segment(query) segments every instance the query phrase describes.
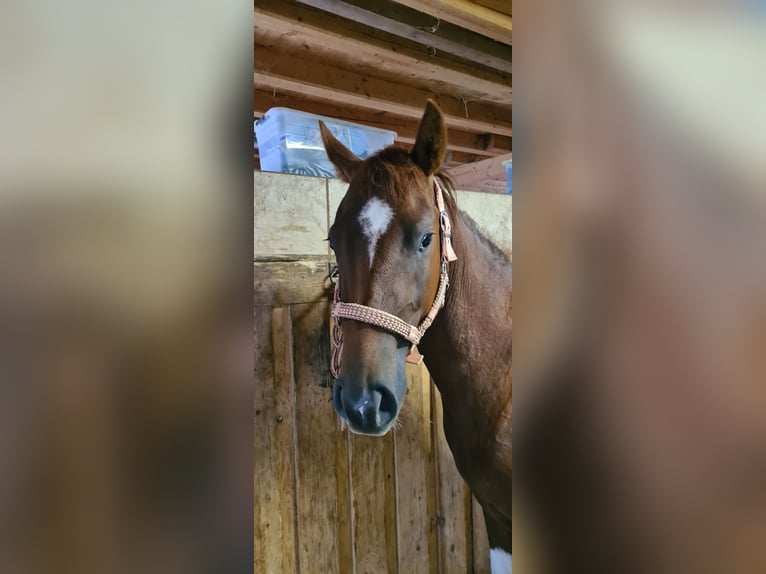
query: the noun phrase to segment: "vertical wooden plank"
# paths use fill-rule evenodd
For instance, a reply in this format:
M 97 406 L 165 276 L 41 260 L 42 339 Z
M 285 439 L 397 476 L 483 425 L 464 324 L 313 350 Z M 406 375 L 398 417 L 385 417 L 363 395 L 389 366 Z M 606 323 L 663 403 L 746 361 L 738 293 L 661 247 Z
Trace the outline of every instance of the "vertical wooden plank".
M 273 415 L 273 366 L 274 361 L 271 334 L 271 311 L 269 307 L 255 307 L 254 312 L 254 488 L 254 572 L 267 572 L 268 549 L 274 546 L 274 537 L 270 537 L 271 530 L 270 517 L 278 514 L 278 501 L 270 497 L 273 486 L 273 464 L 269 447 L 271 436 L 269 420 Z
M 328 303 L 292 305 L 296 396 L 296 405 L 298 490 L 297 494 L 299 554 L 301 571 L 307 573 L 320 572 L 328 574 L 348 572 L 351 566 L 350 554 L 351 540 L 348 491 L 348 447 L 346 435 L 340 431 L 332 404 L 329 368 Z
M 396 487 L 398 518 L 398 565 L 400 573 L 439 573 L 436 546 L 435 515 L 436 501 L 434 491 L 432 437 L 431 429 L 430 376 L 423 363 L 419 365 L 407 365 L 408 391 L 400 417 L 400 426 L 394 433 L 396 464 Z
M 443 415 L 441 397 L 436 387 L 432 386 L 433 443 L 434 447 L 436 495 L 437 505 L 437 534 L 439 561 L 441 574 L 463 574 L 470 571 L 473 562 L 472 549 L 472 539 L 470 535 L 471 510 L 470 503 L 470 491 L 457 470 L 443 430 Z
M 397 573 L 396 502 L 394 448 L 393 435 L 390 433 L 382 437 L 351 435 L 351 456 L 350 460 L 354 551 L 356 574 L 368 574 Z
M 295 470 L 294 466 L 292 337 L 289 308 L 255 307 L 255 312 L 254 433 L 254 498 L 255 572 L 280 574 L 297 572 L 295 518 Z
M 472 503 L 472 512 L 473 516 L 472 523 L 473 549 L 473 570 L 474 574 L 489 574 L 490 570 L 489 555 L 489 546 L 482 508 L 474 497 L 471 497 Z
M 331 406 L 333 414 L 332 421 L 333 426 L 336 431 L 335 450 L 336 488 L 338 502 L 341 507 L 339 511 L 337 527 L 338 535 L 338 561 L 341 572 L 352 574 L 356 571 L 353 520 L 351 476 L 350 466 L 351 450 L 351 442 L 350 433 Z M 338 206 L 347 188 L 347 184 L 335 179 L 325 179 L 326 201 L 326 235 L 329 235 L 329 230 L 334 220 Z M 327 355 L 327 368 L 330 385 L 334 384 L 329 368 L 333 323 L 331 316 L 331 305 L 326 305 L 328 342 L 325 351 Z M 335 254 L 326 241 L 328 259 L 330 266 L 335 265 Z
M 356 572 L 352 520 L 353 513 L 352 506 L 350 463 L 350 433 L 345 425 L 341 427 L 338 423 L 341 419 L 335 418 L 339 436 L 336 443 L 336 465 L 337 495 L 339 502 L 343 507 L 343 511 L 339 513 L 339 519 L 337 525 L 339 546 L 338 551 L 340 571 L 345 574 L 352 574 Z
M 354 535 L 352 523 L 352 502 L 350 463 L 351 452 L 350 433 L 345 425 L 332 408 L 334 425 L 339 434 L 336 440 L 335 461 L 335 470 L 338 502 L 345 507 L 345 512 L 339 512 L 337 528 L 338 532 L 338 550 L 340 571 L 346 573 L 355 573 L 355 560 L 353 539 Z M 329 365 L 331 349 L 332 332 L 334 324 L 331 314 L 331 304 L 326 305 L 328 344 L 326 349 L 328 377 L 332 386 L 335 382 L 329 371 Z

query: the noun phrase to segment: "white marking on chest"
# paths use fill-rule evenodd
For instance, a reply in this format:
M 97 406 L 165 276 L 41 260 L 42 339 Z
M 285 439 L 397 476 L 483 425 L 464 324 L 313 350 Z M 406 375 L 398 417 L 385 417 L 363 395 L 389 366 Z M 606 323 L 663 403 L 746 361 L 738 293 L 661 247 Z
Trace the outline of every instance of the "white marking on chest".
M 498 548 L 490 550 L 490 556 L 491 574 L 512 574 L 512 556 L 503 550 Z
M 364 235 L 367 240 L 368 244 L 369 264 L 371 269 L 377 244 L 381 236 L 385 233 L 389 226 L 393 216 L 393 211 L 389 205 L 379 198 L 373 197 L 364 206 L 359 215 L 359 221 Z

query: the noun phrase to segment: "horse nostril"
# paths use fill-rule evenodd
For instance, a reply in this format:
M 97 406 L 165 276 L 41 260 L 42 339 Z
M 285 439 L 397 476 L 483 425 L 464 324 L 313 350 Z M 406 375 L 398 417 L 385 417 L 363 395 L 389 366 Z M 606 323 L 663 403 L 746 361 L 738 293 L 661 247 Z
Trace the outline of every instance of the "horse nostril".
M 398 412 L 398 402 L 393 392 L 383 385 L 380 385 L 376 387 L 375 391 L 381 395 L 379 410 L 380 425 L 385 426 L 386 425 L 395 418 Z
M 333 391 L 333 403 L 336 411 L 348 424 L 351 431 L 367 434 L 380 434 L 395 417 L 398 411 L 398 404 L 393 392 L 382 385 L 376 385 L 372 387 L 358 387 L 354 385 L 344 385 L 336 381 Z
M 353 405 L 345 404 L 345 411 L 349 421 L 354 423 L 360 430 L 367 431 L 374 431 L 380 426 L 379 415 L 379 408 L 381 400 L 381 394 L 376 391 L 363 390 L 358 398 Z

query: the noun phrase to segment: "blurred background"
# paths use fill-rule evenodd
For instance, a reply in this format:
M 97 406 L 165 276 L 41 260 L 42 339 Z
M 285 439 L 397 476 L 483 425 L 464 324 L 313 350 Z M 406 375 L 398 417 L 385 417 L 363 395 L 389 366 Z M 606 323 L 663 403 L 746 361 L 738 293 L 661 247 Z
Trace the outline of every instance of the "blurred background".
M 514 336 L 515 564 L 519 572 L 766 572 L 766 155 L 766 14 L 761 3 L 516 1 L 514 8 L 514 127 L 516 134 L 514 185 Z
M 246 3 L 5 2 L 0 19 L 0 391 L 0 569 L 4 572 L 219 572 L 252 570 L 252 69 L 252 7 Z M 766 572 L 766 165 L 766 12 L 758 2 L 696 4 L 543 0 L 517 2 L 514 13 L 516 158 L 514 248 L 516 270 L 515 321 L 517 571 L 658 572 Z
M 252 568 L 252 29 L 252 6 L 245 2 L 12 2 L 0 8 L 0 392 L 0 484 L 0 570 L 4 572 L 250 572 Z

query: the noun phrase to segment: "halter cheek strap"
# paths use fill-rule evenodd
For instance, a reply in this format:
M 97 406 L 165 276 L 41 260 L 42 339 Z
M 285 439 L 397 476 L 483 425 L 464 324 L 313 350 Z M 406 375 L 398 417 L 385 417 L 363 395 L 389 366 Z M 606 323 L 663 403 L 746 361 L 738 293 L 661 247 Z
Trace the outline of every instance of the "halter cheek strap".
M 445 204 L 443 194 L 441 187 L 436 179 L 434 179 L 435 193 L 437 209 L 439 210 L 441 237 L 441 255 L 443 267 L 449 262 L 457 260 L 457 256 L 453 249 L 451 240 L 452 236 L 451 222 Z
M 417 326 L 408 323 L 394 315 L 375 308 L 355 303 L 347 303 L 340 301 L 339 282 L 336 282 L 332 312 L 334 320 L 332 355 L 330 369 L 334 379 L 339 377 L 343 339 L 340 324 L 340 319 L 348 319 L 377 326 L 402 337 L 414 346 L 418 344 L 444 304 L 449 283 L 447 264 L 456 260 L 457 256 L 452 246 L 452 234 L 450 217 L 446 209 L 442 188 L 436 179 L 434 179 L 435 199 L 439 215 L 441 243 L 441 267 L 439 284 L 435 298 L 427 314 Z M 409 353 L 407 362 L 419 363 L 423 357 Z

